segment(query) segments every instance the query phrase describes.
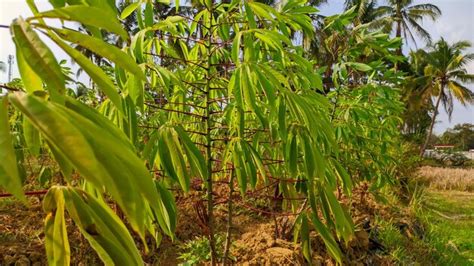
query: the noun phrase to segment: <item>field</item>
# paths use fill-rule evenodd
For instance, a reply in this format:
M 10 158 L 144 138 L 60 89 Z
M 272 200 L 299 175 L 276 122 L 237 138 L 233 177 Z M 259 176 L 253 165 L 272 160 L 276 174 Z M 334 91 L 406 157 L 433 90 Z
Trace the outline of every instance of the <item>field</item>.
M 418 217 L 428 224 L 428 231 L 425 240 L 428 244 L 438 251 L 440 256 L 438 260 L 457 265 L 474 265 L 474 169 L 457 169 L 433 167 L 422 167 L 418 172 L 419 180 L 428 187 L 419 195 L 422 207 L 418 213 Z

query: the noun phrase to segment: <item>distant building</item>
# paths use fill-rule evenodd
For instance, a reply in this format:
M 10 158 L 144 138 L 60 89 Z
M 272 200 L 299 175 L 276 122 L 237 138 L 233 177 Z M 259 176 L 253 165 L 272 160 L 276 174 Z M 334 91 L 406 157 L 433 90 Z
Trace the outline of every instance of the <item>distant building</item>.
M 433 146 L 435 150 L 445 150 L 454 149 L 455 146 L 450 144 L 438 144 L 440 145 L 435 145 Z
M 470 149 L 469 151 L 465 152 L 462 153 L 467 157 L 472 160 L 474 160 L 474 149 Z

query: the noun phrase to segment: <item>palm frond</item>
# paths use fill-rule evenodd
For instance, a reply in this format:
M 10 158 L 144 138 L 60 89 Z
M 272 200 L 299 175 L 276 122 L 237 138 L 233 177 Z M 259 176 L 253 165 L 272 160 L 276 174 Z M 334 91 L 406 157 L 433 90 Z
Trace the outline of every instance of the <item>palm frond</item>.
M 418 36 L 419 36 L 423 39 L 428 43 L 432 42 L 431 41 L 431 37 L 429 32 L 425 30 L 422 26 L 418 24 L 416 20 L 415 20 L 410 17 L 408 17 L 408 24 L 412 27 L 410 28 L 414 29 Z
M 451 47 L 456 50 L 463 51 L 471 47 L 472 46 L 471 42 L 466 40 L 462 40 L 452 44 Z
M 437 18 L 442 15 L 442 11 L 435 5 L 431 4 L 416 4 L 418 5 L 414 5 L 407 8 L 409 12 L 410 13 L 419 14 L 417 15 L 427 16 L 431 18 L 433 20 Z
M 447 85 L 449 89 L 449 90 L 452 94 L 461 104 L 466 105 L 469 103 L 473 103 L 474 101 L 474 94 L 470 89 L 458 82 L 453 80 L 450 80 Z
M 455 79 L 461 81 L 459 82 L 468 83 L 474 83 L 474 74 L 456 74 L 454 75 L 450 73 Z

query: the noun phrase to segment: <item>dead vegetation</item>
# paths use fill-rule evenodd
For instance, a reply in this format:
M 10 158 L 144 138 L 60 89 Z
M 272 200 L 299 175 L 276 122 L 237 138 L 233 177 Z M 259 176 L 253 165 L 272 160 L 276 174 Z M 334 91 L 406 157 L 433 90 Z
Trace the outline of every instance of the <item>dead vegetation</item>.
M 451 168 L 447 168 L 427 166 L 423 166 L 417 171 L 416 175 L 418 180 L 423 183 L 427 185 L 428 187 L 440 190 L 451 190 L 466 191 L 470 192 L 474 191 L 474 169 Z

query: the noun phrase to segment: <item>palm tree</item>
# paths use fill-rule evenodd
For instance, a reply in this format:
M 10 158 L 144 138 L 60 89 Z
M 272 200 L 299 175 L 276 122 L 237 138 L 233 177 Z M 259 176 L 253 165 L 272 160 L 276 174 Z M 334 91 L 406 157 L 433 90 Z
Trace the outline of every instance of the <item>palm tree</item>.
M 413 31 L 420 37 L 430 43 L 431 41 L 431 37 L 428 31 L 423 28 L 419 23 L 423 21 L 424 18 L 429 18 L 434 20 L 441 15 L 441 10 L 436 5 L 430 4 L 420 4 L 412 5 L 414 1 L 412 0 L 388 0 L 388 5 L 379 7 L 377 11 L 378 13 L 378 22 L 380 25 L 384 25 L 387 31 L 391 31 L 395 29 L 395 37 L 404 37 L 406 43 L 409 38 L 416 44 L 416 41 L 414 37 Z M 401 46 L 397 52 L 401 55 L 402 51 Z
M 355 7 L 357 15 L 356 19 L 354 21 L 354 25 L 367 24 L 372 28 L 381 28 L 377 26 L 378 18 L 380 11 L 379 12 L 380 7 L 377 6 L 377 0 L 345 0 L 344 5 L 344 10 L 348 10 Z
M 422 156 L 428 144 L 436 119 L 440 103 L 442 103 L 450 119 L 453 109 L 453 98 L 457 99 L 461 104 L 466 105 L 474 102 L 474 93 L 463 84 L 468 83 L 474 83 L 474 75 L 467 72 L 466 66 L 470 61 L 474 59 L 474 53 L 464 53 L 466 49 L 470 48 L 471 44 L 466 41 L 457 42 L 450 45 L 443 38 L 430 47 L 429 51 L 425 53 L 425 59 L 428 63 L 424 69 L 424 73 L 426 80 L 425 92 L 432 97 L 436 96 L 432 118 L 428 133 L 425 141 L 420 151 L 420 156 Z

